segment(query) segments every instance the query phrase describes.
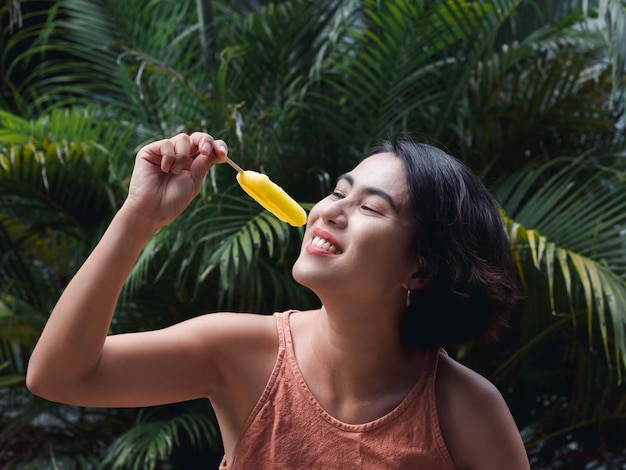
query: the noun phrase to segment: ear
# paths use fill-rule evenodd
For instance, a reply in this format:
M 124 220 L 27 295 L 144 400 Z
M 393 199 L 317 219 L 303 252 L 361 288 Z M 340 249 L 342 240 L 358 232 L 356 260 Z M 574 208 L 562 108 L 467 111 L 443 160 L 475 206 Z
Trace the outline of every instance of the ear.
M 430 282 L 430 277 L 427 273 L 423 273 L 418 271 L 412 274 L 410 279 L 408 282 L 408 288 L 412 291 L 419 291 L 426 287 Z

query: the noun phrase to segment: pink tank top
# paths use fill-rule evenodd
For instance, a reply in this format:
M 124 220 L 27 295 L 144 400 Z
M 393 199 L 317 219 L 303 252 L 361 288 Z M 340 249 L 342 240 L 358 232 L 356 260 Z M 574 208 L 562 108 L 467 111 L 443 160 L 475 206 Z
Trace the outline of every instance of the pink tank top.
M 322 408 L 307 386 L 296 362 L 288 319 L 292 311 L 275 314 L 279 336 L 279 348 L 277 361 L 264 391 L 242 430 L 230 461 L 222 460 L 220 470 L 249 469 L 372 469 L 378 470 L 389 469 L 450 470 L 455 467 L 444 443 L 438 420 L 435 399 L 435 382 L 438 354 L 433 352 L 428 354 L 419 380 L 403 401 L 385 416 L 364 424 L 348 424 L 335 419 Z

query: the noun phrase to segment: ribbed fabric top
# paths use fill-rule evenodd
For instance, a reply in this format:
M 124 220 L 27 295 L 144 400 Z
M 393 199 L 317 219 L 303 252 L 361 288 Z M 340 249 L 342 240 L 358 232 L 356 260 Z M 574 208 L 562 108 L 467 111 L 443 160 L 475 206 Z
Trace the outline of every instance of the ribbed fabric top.
M 447 450 L 440 430 L 435 401 L 435 379 L 439 354 L 432 352 L 428 353 L 419 380 L 402 402 L 389 413 L 373 421 L 362 424 L 349 424 L 338 420 L 325 411 L 308 388 L 296 361 L 288 318 L 294 311 L 275 314 L 279 337 L 279 349 L 276 363 L 265 389 L 243 428 L 230 461 L 222 460 L 220 470 L 259 469 L 366 469 L 379 470 L 388 469 L 453 470 L 455 466 Z

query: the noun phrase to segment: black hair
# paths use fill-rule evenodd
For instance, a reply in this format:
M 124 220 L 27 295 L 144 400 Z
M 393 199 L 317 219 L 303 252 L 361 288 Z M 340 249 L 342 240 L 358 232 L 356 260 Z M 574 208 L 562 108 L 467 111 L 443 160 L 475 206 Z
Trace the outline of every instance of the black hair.
M 416 276 L 422 276 L 429 281 L 423 289 L 411 292 L 411 300 L 405 314 L 402 327 L 403 340 L 406 346 L 428 349 L 458 346 L 473 340 L 495 339 L 501 327 L 505 325 L 516 300 L 515 282 L 509 242 L 498 205 L 480 179 L 460 161 L 434 146 L 415 142 L 404 135 L 390 141 L 385 141 L 369 150 L 368 156 L 387 152 L 392 153 L 402 160 L 405 169 L 411 205 L 416 225 L 415 251 L 418 257 L 419 270 Z

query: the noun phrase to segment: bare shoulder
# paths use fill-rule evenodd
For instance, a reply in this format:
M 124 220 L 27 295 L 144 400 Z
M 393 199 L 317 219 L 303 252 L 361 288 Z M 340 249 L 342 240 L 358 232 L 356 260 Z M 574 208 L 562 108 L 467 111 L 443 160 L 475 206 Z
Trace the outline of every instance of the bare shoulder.
M 196 347 L 206 359 L 211 362 L 222 380 L 226 379 L 228 375 L 239 372 L 240 375 L 249 375 L 251 371 L 271 369 L 274 363 L 278 347 L 278 337 L 275 316 L 269 315 L 234 313 L 211 313 L 171 327 L 184 329 L 186 338 L 194 338 L 189 347 Z
M 436 396 L 438 415 L 443 436 L 449 451 L 458 469 L 528 469 L 529 465 L 526 452 L 516 424 L 502 395 L 492 383 L 482 376 L 447 356 L 440 354 L 436 385 Z
M 479 374 L 444 354 L 440 354 L 437 375 L 437 389 L 438 399 L 446 400 L 446 404 L 451 405 L 458 405 L 475 407 L 498 403 L 505 406 L 503 398 L 497 388 L 488 380 Z
M 277 337 L 276 331 L 276 323 L 275 319 L 272 315 L 268 315 L 244 313 L 224 313 L 213 313 L 200 316 L 174 326 L 171 328 L 183 328 L 204 337 L 208 336 L 212 337 L 216 340 L 210 344 L 242 340 L 247 342 L 251 341 L 261 344 L 268 342 L 274 344 Z

